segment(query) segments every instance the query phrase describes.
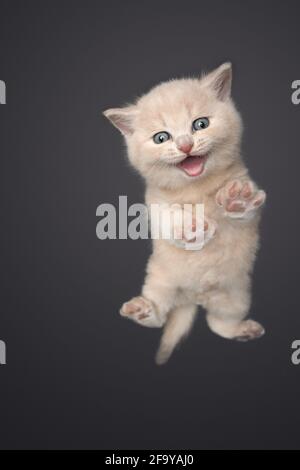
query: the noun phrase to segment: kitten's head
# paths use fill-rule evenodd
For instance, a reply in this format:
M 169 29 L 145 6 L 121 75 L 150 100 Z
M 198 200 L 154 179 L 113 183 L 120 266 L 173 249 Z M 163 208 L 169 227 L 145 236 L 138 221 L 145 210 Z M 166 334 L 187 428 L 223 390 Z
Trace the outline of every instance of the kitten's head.
M 230 97 L 232 74 L 231 63 L 225 63 L 209 74 L 198 79 L 184 79 L 174 80 L 160 84 L 139 99 L 131 106 L 108 110 L 103 113 L 121 132 L 126 140 L 130 162 L 143 176 L 147 181 L 162 187 L 179 187 L 197 179 L 204 178 L 208 175 L 226 168 L 239 156 L 239 146 L 242 126 L 240 117 Z

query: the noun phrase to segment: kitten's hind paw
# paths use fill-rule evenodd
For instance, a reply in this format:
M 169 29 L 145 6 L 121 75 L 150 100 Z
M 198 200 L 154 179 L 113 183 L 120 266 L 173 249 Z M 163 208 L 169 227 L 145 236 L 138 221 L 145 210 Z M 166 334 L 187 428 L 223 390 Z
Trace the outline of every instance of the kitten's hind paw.
M 252 181 L 248 180 L 244 181 L 236 179 L 227 183 L 225 187 L 221 188 L 216 195 L 216 201 L 219 206 L 222 207 L 226 215 L 232 218 L 247 218 L 253 214 L 258 208 L 262 206 L 266 198 L 266 193 L 262 190 L 257 189 Z
M 158 315 L 155 307 L 153 303 L 141 296 L 135 297 L 129 301 L 124 303 L 120 311 L 121 316 L 128 318 L 143 326 L 155 328 L 163 327 L 163 323 L 160 319 Z
M 240 324 L 233 339 L 243 342 L 259 338 L 265 334 L 265 330 L 262 325 L 255 321 L 251 320 L 245 320 Z

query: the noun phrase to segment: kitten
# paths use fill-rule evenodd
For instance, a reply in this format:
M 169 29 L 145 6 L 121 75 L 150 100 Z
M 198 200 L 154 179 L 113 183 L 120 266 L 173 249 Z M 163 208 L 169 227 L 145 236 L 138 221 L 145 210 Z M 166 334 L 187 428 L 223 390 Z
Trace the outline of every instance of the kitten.
M 105 111 L 104 115 L 121 131 L 125 138 L 130 162 L 139 171 L 146 181 L 146 204 L 192 204 L 203 203 L 205 211 L 205 245 L 201 250 L 193 251 L 184 249 L 168 240 L 153 240 L 153 252 L 148 262 L 146 279 L 140 295 L 123 304 L 120 314 L 144 326 L 153 327 L 165 327 L 156 359 L 158 365 L 166 362 L 181 339 L 189 332 L 197 311 L 197 305 L 201 305 L 207 312 L 207 322 L 211 330 L 222 337 L 244 341 L 257 338 L 264 334 L 264 328 L 254 320 L 246 319 L 250 305 L 250 277 L 258 244 L 258 226 L 261 208 L 266 198 L 265 192 L 258 189 L 249 176 L 240 154 L 242 122 L 231 98 L 232 67 L 230 63 L 226 63 L 202 78 L 174 80 L 158 85 L 130 106 Z

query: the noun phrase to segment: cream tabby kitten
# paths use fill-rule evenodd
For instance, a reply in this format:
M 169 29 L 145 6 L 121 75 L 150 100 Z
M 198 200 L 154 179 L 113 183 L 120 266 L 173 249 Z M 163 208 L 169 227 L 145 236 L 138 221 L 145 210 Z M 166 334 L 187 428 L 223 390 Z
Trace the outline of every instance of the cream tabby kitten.
M 193 251 L 184 249 L 170 240 L 153 240 L 153 252 L 148 262 L 146 279 L 140 295 L 125 303 L 121 309 L 121 315 L 131 319 L 143 326 L 165 328 L 156 358 L 158 365 L 166 362 L 177 344 L 190 330 L 199 304 L 207 311 L 207 322 L 212 331 L 225 338 L 244 341 L 257 338 L 264 334 L 264 328 L 258 323 L 246 318 L 250 308 L 250 277 L 258 244 L 258 226 L 261 208 L 266 198 L 265 192 L 258 189 L 249 176 L 240 154 L 240 144 L 242 129 L 241 118 L 231 99 L 232 68 L 230 63 L 226 63 L 202 78 L 174 80 L 158 85 L 131 106 L 107 110 L 103 113 L 125 136 L 130 163 L 139 171 L 146 181 L 146 204 L 174 204 L 178 205 L 204 203 L 205 213 L 205 245 L 201 250 Z

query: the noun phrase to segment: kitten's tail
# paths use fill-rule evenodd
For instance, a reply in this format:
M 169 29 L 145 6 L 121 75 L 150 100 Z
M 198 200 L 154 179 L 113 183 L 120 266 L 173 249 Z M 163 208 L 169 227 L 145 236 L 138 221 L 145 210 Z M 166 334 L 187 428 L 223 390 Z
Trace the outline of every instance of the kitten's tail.
M 185 305 L 187 306 L 178 307 L 171 311 L 165 326 L 160 345 L 158 351 L 156 355 L 156 363 L 159 365 L 166 363 L 170 357 L 176 346 L 189 332 L 193 324 L 194 319 L 196 315 L 197 310 L 197 306 L 193 305 Z

